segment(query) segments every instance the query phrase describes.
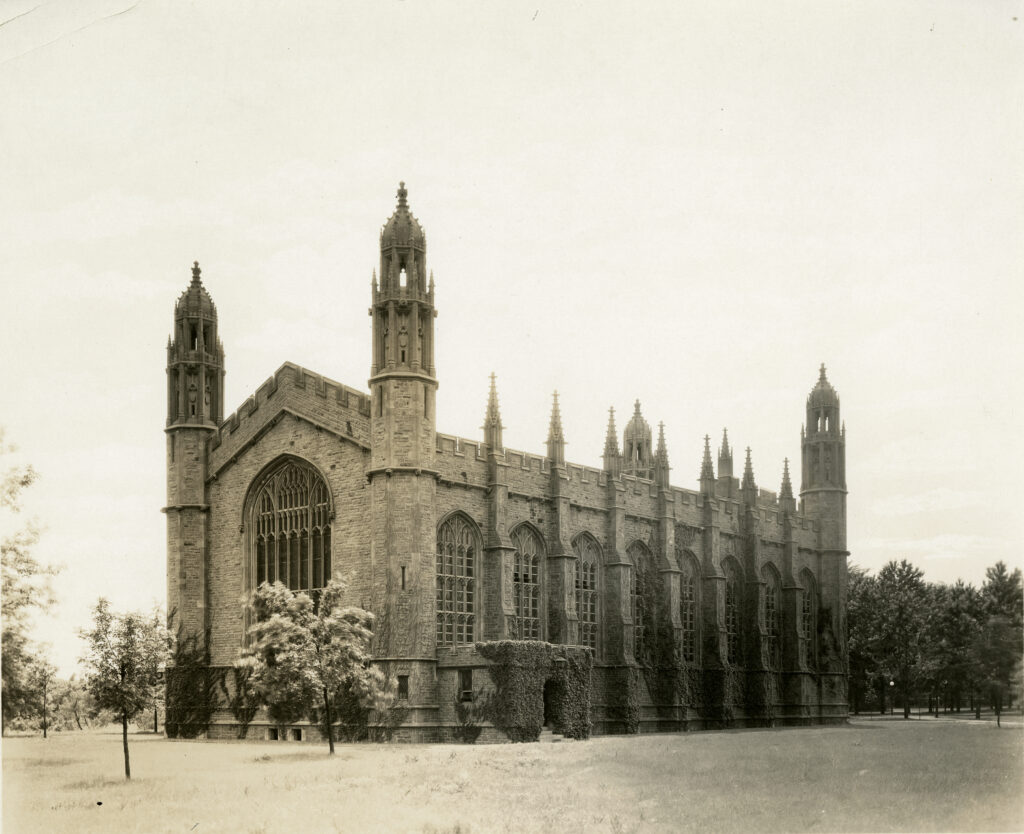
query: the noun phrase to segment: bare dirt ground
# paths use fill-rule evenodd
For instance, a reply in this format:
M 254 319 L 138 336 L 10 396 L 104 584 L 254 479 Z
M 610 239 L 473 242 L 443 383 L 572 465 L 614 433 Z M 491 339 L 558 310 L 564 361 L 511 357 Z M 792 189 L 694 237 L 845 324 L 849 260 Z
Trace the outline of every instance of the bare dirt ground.
M 605 737 L 577 743 L 473 746 L 443 745 L 340 745 L 336 756 L 328 758 L 326 746 L 303 743 L 170 741 L 151 735 L 131 736 L 133 781 L 124 782 L 119 734 L 99 732 L 3 739 L 3 832 L 365 832 L 627 832 L 652 831 L 757 832 L 1024 831 L 1024 730 L 1019 725 L 998 729 L 990 722 L 916 721 L 855 721 L 845 728 L 713 732 L 635 737 Z

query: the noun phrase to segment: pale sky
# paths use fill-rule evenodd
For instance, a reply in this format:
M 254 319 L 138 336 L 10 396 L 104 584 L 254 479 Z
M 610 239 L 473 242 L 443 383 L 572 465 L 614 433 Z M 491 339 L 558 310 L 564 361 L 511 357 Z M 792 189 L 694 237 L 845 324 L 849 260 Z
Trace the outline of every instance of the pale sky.
M 364 391 L 370 363 L 370 275 L 400 179 L 428 236 L 428 265 L 435 274 L 439 432 L 479 438 L 490 372 L 496 372 L 508 447 L 543 452 L 553 389 L 558 389 L 570 460 L 599 467 L 609 405 L 616 408 L 620 433 L 638 397 L 652 427 L 664 420 L 674 484 L 696 489 L 704 433 L 751 447 L 757 484 L 777 491 L 785 457 L 798 466 L 805 399 L 825 362 L 846 422 L 850 560 L 875 571 L 889 559 L 910 558 L 930 580 L 981 582 L 989 564 L 1023 565 L 1020 508 L 1024 227 L 1024 3 L 992 2 L 441 3 L 433 2 L 195 3 L 148 0 L 0 0 L 0 249 L 0 424 L 42 476 L 25 496 L 25 512 L 46 527 L 36 555 L 65 567 L 55 585 L 61 604 L 38 628 L 66 675 L 82 649 L 74 635 L 101 594 L 120 608 L 147 608 L 165 596 L 164 440 L 166 344 L 175 303 L 197 259 L 217 308 L 226 355 L 228 413 L 287 360 Z

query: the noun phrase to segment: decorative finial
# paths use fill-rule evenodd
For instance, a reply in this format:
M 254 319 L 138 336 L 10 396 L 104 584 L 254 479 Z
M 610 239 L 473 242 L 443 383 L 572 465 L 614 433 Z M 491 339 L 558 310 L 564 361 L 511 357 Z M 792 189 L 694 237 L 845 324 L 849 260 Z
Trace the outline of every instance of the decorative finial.
M 751 450 L 749 446 L 746 449 L 746 456 L 744 472 L 742 483 L 742 490 L 754 493 L 756 489 L 752 467 Z
M 407 208 L 407 190 L 404 181 L 399 183 L 399 188 L 397 193 L 398 201 L 398 207 Z
M 723 428 L 723 435 L 722 446 L 719 452 L 719 457 L 731 457 L 731 452 L 729 446 L 727 432 L 727 428 Z
M 547 443 L 548 447 L 548 458 L 558 464 L 564 464 L 564 449 L 565 443 L 561 420 L 557 389 L 553 395 L 553 403 Z
M 792 499 L 793 495 L 788 464 L 788 458 L 784 458 L 784 466 L 783 479 L 780 492 L 780 497 Z
M 192 272 L 192 277 L 193 283 L 200 283 L 200 278 L 201 271 L 198 261 L 194 261 Z
M 826 371 L 826 367 L 823 362 L 820 367 L 820 372 L 819 383 L 827 383 Z
M 635 404 L 635 410 L 634 414 L 637 416 L 641 416 L 641 405 L 639 399 L 636 399 Z
M 704 440 L 704 449 L 700 477 L 705 492 L 712 490 L 715 476 L 712 462 L 710 444 L 710 436 L 706 434 Z

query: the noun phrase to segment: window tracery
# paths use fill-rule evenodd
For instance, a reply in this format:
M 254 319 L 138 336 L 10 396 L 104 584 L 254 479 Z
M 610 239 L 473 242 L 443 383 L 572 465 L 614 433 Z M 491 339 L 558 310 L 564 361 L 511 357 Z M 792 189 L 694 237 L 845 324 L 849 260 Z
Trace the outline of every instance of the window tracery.
M 764 569 L 763 612 L 763 620 L 762 625 L 765 634 L 766 654 L 765 660 L 770 669 L 778 669 L 781 661 L 781 631 L 780 583 L 777 572 L 769 566 Z
M 444 646 L 473 644 L 475 637 L 475 590 L 477 541 L 474 529 L 470 522 L 461 515 L 454 515 L 439 526 L 437 536 L 436 575 L 436 633 L 437 645 Z
M 697 663 L 697 613 L 698 573 L 693 559 L 684 553 L 678 561 L 681 569 L 680 582 L 680 612 L 682 653 L 684 662 L 691 664 Z
M 543 548 L 537 535 L 529 526 L 521 525 L 510 534 L 514 548 L 513 587 L 516 614 L 515 623 L 515 639 L 526 640 L 541 640 L 540 597 L 540 564 Z
M 652 581 L 649 550 L 641 541 L 635 541 L 627 549 L 627 554 L 632 564 L 630 575 L 630 591 L 631 611 L 634 627 L 634 650 L 636 655 L 642 655 L 646 642 L 650 616 L 654 612 L 648 611 L 648 601 L 652 596 L 650 585 Z
M 575 571 L 575 583 L 579 624 L 579 645 L 588 646 L 596 651 L 598 639 L 598 625 L 597 604 L 598 596 L 597 581 L 600 558 L 598 544 L 588 535 L 580 535 L 573 543 L 573 549 L 576 556 Z
M 255 584 L 280 582 L 292 590 L 315 591 L 325 586 L 331 577 L 331 523 L 332 517 L 330 496 L 323 478 L 311 466 L 289 459 L 272 470 L 257 487 L 252 505 L 253 553 L 255 564 Z
M 732 560 L 729 560 L 722 565 L 726 576 L 725 589 L 725 606 L 726 658 L 728 665 L 739 665 L 740 659 L 740 648 L 739 583 L 738 570 Z

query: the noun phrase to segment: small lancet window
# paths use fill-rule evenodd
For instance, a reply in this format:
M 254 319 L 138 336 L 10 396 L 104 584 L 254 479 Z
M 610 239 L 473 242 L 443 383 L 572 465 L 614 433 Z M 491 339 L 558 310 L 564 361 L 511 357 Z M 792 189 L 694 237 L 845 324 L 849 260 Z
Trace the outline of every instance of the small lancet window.
M 190 328 L 190 350 L 198 350 L 198 328 L 193 324 Z
M 399 287 L 403 288 L 407 287 L 407 273 L 404 267 L 400 270 L 399 279 Z

